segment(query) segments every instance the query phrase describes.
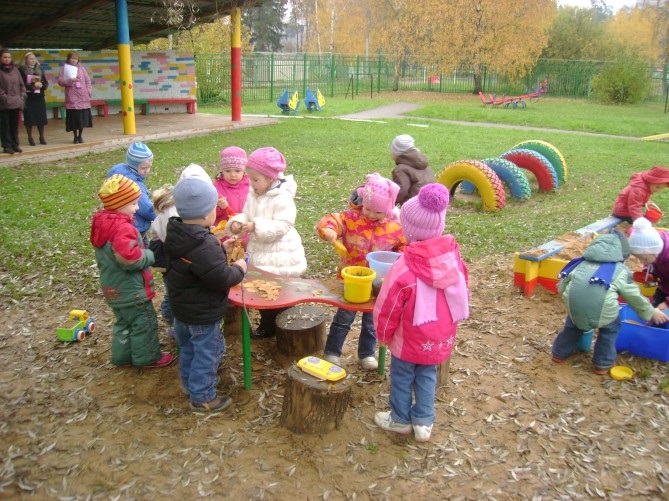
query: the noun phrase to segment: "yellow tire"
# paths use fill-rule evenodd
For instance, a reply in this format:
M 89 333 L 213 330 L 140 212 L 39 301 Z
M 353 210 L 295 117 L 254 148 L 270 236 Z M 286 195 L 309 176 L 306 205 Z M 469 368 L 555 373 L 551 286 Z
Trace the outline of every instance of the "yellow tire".
M 496 211 L 502 209 L 506 204 L 506 197 L 503 183 L 494 171 L 482 162 L 474 160 L 460 160 L 447 165 L 437 177 L 437 182 L 447 187 L 452 198 L 461 182 L 468 181 L 476 187 L 482 199 L 483 209 L 487 211 Z

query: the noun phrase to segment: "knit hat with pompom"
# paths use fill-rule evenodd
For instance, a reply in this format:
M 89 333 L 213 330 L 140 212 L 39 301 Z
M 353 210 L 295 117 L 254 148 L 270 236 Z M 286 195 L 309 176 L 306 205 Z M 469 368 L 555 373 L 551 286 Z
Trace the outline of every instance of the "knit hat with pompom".
M 440 183 L 431 183 L 422 187 L 417 195 L 403 204 L 400 211 L 400 219 L 405 237 L 409 242 L 422 241 L 442 236 L 445 226 L 445 218 L 450 199 L 448 189 Z

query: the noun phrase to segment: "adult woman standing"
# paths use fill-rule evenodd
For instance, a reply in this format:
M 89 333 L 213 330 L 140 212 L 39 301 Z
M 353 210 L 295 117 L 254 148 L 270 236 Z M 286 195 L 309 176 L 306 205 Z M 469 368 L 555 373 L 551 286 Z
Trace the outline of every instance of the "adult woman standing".
M 13 64 L 11 53 L 4 49 L 0 51 L 0 135 L 3 152 L 8 154 L 21 153 L 22 151 L 19 145 L 18 128 L 20 111 L 24 108 L 26 97 L 26 90 L 18 68 Z
M 27 92 L 27 99 L 23 114 L 23 120 L 28 137 L 28 141 L 31 146 L 35 146 L 35 141 L 32 135 L 33 126 L 37 126 L 39 134 L 39 142 L 43 145 L 47 145 L 44 135 L 44 127 L 48 124 L 45 95 L 45 92 L 48 87 L 48 81 L 44 72 L 40 64 L 32 52 L 27 52 L 24 57 L 23 64 L 19 67 Z
M 90 100 L 92 96 L 92 89 L 91 80 L 86 70 L 79 62 L 79 55 L 75 52 L 68 53 L 66 62 L 60 69 L 58 80 L 59 85 L 63 86 L 65 91 L 65 99 L 64 106 L 66 110 L 66 131 L 71 131 L 74 135 L 74 139 L 73 143 L 83 143 L 82 134 L 84 128 L 92 127 L 92 117 Z

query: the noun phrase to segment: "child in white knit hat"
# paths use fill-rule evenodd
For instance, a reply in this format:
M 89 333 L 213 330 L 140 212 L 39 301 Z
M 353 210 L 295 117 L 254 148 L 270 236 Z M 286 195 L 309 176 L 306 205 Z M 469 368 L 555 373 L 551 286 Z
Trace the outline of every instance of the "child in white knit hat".
M 403 134 L 395 137 L 390 145 L 390 149 L 391 157 L 395 164 L 392 174 L 393 181 L 400 187 L 396 201 L 400 206 L 412 197 L 416 196 L 421 188 L 427 184 L 436 182 L 434 171 L 429 166 L 427 158 L 419 149 L 415 147 L 415 141 L 413 137 L 407 134 Z
M 644 270 L 653 275 L 659 282 L 652 299 L 652 304 L 662 309 L 669 309 L 669 301 L 667 297 L 669 293 L 669 232 L 655 230 L 650 221 L 642 217 L 634 221 L 629 241 L 632 254 L 645 266 Z
M 469 317 L 469 297 L 467 268 L 459 253 L 459 247 L 453 235 L 443 235 L 449 199 L 448 189 L 441 184 L 433 183 L 423 187 L 418 194 L 403 205 L 400 212 L 400 219 L 404 233 L 409 243 L 403 254 L 393 265 L 384 280 L 373 311 L 374 322 L 379 342 L 388 346 L 392 356 L 390 367 L 390 411 L 376 413 L 373 420 L 382 429 L 402 434 L 414 433 L 416 441 L 425 442 L 430 439 L 435 417 L 434 406 L 438 366 L 449 359 L 455 343 L 457 323 Z

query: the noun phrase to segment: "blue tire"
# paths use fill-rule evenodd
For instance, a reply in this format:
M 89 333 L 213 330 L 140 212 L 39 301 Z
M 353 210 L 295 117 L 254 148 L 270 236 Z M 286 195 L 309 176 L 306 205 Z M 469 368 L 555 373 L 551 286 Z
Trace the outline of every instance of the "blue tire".
M 504 184 L 510 195 L 515 199 L 521 201 L 529 200 L 532 192 L 530 183 L 525 172 L 512 162 L 501 158 L 489 158 L 480 160 L 493 170 Z M 476 187 L 470 181 L 463 181 L 460 185 L 460 191 L 464 194 L 472 194 L 476 192 Z

